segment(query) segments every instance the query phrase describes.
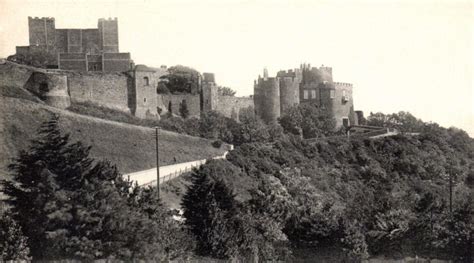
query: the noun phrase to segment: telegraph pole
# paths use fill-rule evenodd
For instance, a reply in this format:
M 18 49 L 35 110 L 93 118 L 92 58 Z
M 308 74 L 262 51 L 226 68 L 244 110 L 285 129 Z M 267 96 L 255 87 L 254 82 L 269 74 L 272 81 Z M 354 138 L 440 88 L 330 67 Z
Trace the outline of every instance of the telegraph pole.
M 159 150 L 158 146 L 159 142 L 159 136 L 158 138 L 159 132 L 159 127 L 155 127 L 156 143 L 156 161 L 157 179 L 157 198 L 159 201 L 160 197 L 160 180 L 159 163 Z

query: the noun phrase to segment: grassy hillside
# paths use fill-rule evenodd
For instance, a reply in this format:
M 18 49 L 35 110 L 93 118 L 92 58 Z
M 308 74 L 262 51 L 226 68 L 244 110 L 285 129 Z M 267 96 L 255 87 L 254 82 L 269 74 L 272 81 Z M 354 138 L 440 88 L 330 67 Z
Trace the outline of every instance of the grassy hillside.
M 154 129 L 99 119 L 80 115 L 50 107 L 27 100 L 0 95 L 0 174 L 5 174 L 5 167 L 17 154 L 19 150 L 28 148 L 29 140 L 34 137 L 39 126 L 54 113 L 60 114 L 60 126 L 63 131 L 71 134 L 72 141 L 80 141 L 87 145 L 93 145 L 91 152 L 93 157 L 109 160 L 116 165 L 122 173 L 131 172 L 155 167 L 155 148 Z M 213 148 L 210 140 L 164 131 L 160 131 L 160 160 L 163 165 L 181 162 L 207 158 L 223 154 L 226 150 L 224 145 L 219 149 Z

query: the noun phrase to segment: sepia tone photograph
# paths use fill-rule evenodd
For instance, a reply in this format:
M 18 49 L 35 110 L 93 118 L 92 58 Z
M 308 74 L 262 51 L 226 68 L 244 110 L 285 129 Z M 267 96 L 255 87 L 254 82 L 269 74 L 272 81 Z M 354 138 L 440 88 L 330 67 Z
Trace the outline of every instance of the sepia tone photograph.
M 449 263 L 453 262 L 474 263 L 474 0 L 103 0 L 0 0 L 0 262 L 154 262 L 239 263 L 278 262 Z

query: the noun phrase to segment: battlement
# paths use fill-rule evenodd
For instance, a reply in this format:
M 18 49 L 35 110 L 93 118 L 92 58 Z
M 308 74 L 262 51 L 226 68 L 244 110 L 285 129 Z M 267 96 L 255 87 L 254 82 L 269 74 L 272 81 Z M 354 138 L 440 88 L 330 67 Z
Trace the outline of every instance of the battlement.
M 108 17 L 110 18 L 99 18 L 98 22 L 99 20 L 99 22 L 114 21 L 118 21 L 117 17 L 112 18 Z
M 29 16 L 28 19 L 30 21 L 39 21 L 44 22 L 42 21 L 50 22 L 54 22 L 55 20 L 55 18 L 53 17 L 33 17 Z
M 353 84 L 352 83 L 338 82 L 334 82 L 335 87 L 348 87 L 352 88 L 353 86 Z

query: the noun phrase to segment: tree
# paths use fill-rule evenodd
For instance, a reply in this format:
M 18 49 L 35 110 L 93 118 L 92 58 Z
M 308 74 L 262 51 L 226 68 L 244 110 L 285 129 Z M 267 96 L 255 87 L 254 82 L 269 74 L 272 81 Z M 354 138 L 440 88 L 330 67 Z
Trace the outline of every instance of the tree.
M 214 161 L 193 172 L 192 179 L 192 184 L 188 189 L 182 200 L 183 214 L 185 218 L 185 224 L 193 234 L 197 240 L 196 252 L 200 255 L 224 259 L 236 257 L 239 253 L 242 243 L 242 226 L 237 217 L 238 212 L 236 203 L 233 192 L 222 180 L 217 177 L 218 173 L 227 170 L 220 162 Z
M 86 147 L 79 143 L 69 143 L 69 135 L 62 135 L 58 126 L 58 116 L 54 117 L 40 128 L 38 138 L 32 141 L 31 147 L 26 151 L 22 151 L 14 163 L 9 166 L 13 174 L 13 179 L 3 181 L 4 191 L 10 199 L 6 200 L 12 207 L 13 218 L 17 221 L 27 238 L 33 260 L 70 259 L 78 259 L 91 260 L 111 257 L 124 260 L 139 259 L 162 260 L 171 253 L 163 250 L 162 230 L 166 222 L 153 217 L 142 207 L 134 205 L 134 199 L 140 198 L 131 182 L 124 180 L 115 167 L 107 161 L 95 161 L 89 157 L 90 147 Z
M 183 100 L 180 105 L 179 111 L 181 116 L 183 119 L 187 119 L 189 115 L 189 111 L 187 105 L 186 100 Z
M 166 86 L 170 92 L 174 94 L 179 93 L 187 93 L 198 94 L 200 90 L 199 89 L 199 81 L 201 77 L 199 72 L 192 68 L 184 66 L 179 65 L 168 68 L 168 74 L 161 78 L 166 81 Z
M 335 125 L 335 121 L 328 109 L 320 108 L 311 104 L 301 104 L 289 109 L 288 112 L 279 119 L 280 124 L 286 132 L 307 138 L 312 138 L 328 136 L 334 133 Z
M 215 111 L 209 111 L 202 114 L 200 120 L 200 127 L 201 137 L 212 139 L 220 139 L 226 142 L 232 142 L 233 139 L 231 131 L 228 130 L 229 122 L 233 122 L 221 114 Z
M 173 102 L 169 101 L 168 106 L 168 115 L 171 116 L 173 115 L 172 103 Z
M 218 86 L 218 94 L 222 96 L 234 96 L 236 93 L 236 91 L 228 87 L 220 86 Z
M 30 260 L 29 255 L 29 249 L 27 243 L 27 238 L 23 234 L 21 228 L 17 222 L 13 219 L 8 211 L 0 211 L 1 215 L 0 216 L 0 261 L 7 261 L 11 260 L 15 261 L 26 260 Z

